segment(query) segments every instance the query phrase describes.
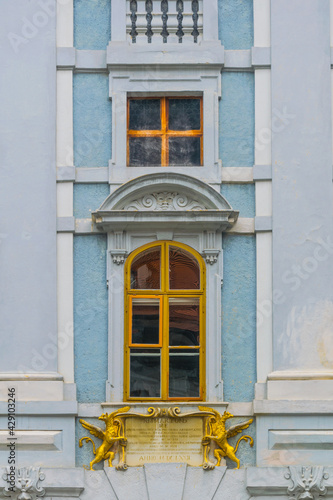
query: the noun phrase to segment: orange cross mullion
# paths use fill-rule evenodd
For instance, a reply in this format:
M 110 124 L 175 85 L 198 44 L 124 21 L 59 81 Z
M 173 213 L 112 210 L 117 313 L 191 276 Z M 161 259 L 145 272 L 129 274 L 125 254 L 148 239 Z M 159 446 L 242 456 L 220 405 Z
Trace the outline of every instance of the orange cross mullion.
M 162 97 L 164 98 L 161 98 L 161 117 L 162 133 L 161 140 L 162 138 L 161 151 L 161 166 L 168 166 L 168 158 L 169 154 L 168 147 L 168 139 L 167 135 L 168 125 L 167 106 L 167 102 L 166 97 Z

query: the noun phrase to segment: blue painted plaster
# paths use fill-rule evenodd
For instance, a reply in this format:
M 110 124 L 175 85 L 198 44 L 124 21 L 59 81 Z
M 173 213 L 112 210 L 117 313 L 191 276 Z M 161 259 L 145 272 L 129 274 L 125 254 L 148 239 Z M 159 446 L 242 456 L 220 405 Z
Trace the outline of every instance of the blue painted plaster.
M 239 217 L 255 217 L 255 189 L 254 184 L 223 184 L 221 189 L 221 193 L 227 200 L 231 205 L 233 209 L 239 211 Z
M 106 49 L 107 44 L 111 39 L 111 0 L 74 0 L 74 46 L 78 49 L 97 49 L 101 50 Z
M 74 163 L 76 167 L 107 167 L 109 159 L 111 158 L 111 102 L 109 99 L 108 76 L 104 74 L 74 74 L 73 100 L 74 140 Z
M 83 442 L 82 447 L 79 447 L 79 441 L 81 437 L 89 436 L 95 442 L 96 448 L 102 444 L 101 440 L 94 436 L 90 435 L 89 431 L 82 426 L 77 417 L 75 428 L 75 453 L 76 459 L 75 461 L 76 467 L 89 466 L 89 464 L 94 457 L 93 452 L 93 447 L 91 442 Z M 96 418 L 84 418 L 85 421 L 104 429 L 104 425 L 101 421 Z M 104 469 L 104 461 L 94 465 L 94 470 L 99 470 Z
M 74 216 L 77 218 L 89 218 L 92 212 L 98 209 L 107 196 L 109 195 L 110 191 L 108 184 L 74 184 Z
M 254 77 L 253 73 L 241 72 L 222 72 L 222 98 L 220 102 L 220 156 L 224 167 L 253 166 L 254 162 Z
M 77 385 L 77 396 L 79 402 L 98 402 L 105 401 L 105 384 L 107 379 L 108 317 L 108 306 L 106 280 L 106 235 L 101 235 L 75 236 L 74 241 L 74 341 L 75 363 L 75 381 Z
M 249 428 L 243 431 L 242 435 L 248 435 L 252 437 L 254 442 L 253 447 L 250 446 L 250 443 L 243 440 L 240 442 L 238 450 L 236 454 L 240 461 L 240 467 L 245 467 L 256 466 L 256 422 L 254 418 L 254 421 Z M 233 425 L 243 422 L 250 419 L 247 417 L 239 417 L 235 418 L 232 418 L 226 426 L 228 428 Z M 238 435 L 227 440 L 234 448 L 241 435 L 239 433 Z M 228 468 L 236 468 L 236 463 L 226 457 L 226 464 Z
M 253 0 L 218 0 L 219 18 L 219 36 L 225 49 L 250 49 L 253 45 Z
M 223 235 L 224 259 L 224 283 L 222 289 L 222 374 L 224 382 L 224 400 L 241 402 L 250 401 L 254 398 L 254 385 L 256 381 L 256 257 L 255 236 Z

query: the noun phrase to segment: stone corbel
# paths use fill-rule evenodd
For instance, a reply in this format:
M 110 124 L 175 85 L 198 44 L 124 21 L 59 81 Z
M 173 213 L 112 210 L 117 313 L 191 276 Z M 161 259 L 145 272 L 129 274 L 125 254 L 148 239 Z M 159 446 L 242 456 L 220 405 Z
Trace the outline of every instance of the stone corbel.
M 111 250 L 110 253 L 114 264 L 119 265 L 124 264 L 125 261 L 127 257 L 128 253 L 126 250 L 122 250 L 120 249 L 118 250 Z
M 289 471 L 285 474 L 285 478 L 291 480 L 293 484 L 288 487 L 289 500 L 318 500 L 327 495 L 327 489 L 323 484 L 324 480 L 328 479 L 329 475 L 325 470 L 323 466 L 288 466 Z
M 215 249 L 207 249 L 202 251 L 202 255 L 205 260 L 207 264 L 212 265 L 216 263 L 218 259 L 218 254 L 219 256 L 220 251 Z
M 45 479 L 45 475 L 40 472 L 40 467 L 25 467 L 16 469 L 16 474 L 13 474 L 12 469 L 8 466 L 6 467 L 7 472 L 2 475 L 7 484 L 2 494 L 6 497 L 10 497 L 15 500 L 35 500 L 44 496 L 46 491 L 39 485 L 39 481 L 43 481 Z

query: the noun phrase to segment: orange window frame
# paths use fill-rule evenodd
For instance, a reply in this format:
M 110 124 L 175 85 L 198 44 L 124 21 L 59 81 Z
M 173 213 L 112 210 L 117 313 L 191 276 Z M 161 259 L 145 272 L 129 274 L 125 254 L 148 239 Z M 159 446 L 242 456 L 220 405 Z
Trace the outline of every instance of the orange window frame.
M 126 262 L 125 267 L 125 328 L 124 351 L 124 401 L 131 401 L 200 401 L 205 400 L 206 394 L 205 374 L 206 366 L 206 350 L 205 346 L 206 336 L 205 330 L 206 320 L 206 273 L 205 264 L 199 253 L 187 245 L 172 241 L 160 241 L 143 246 L 131 253 Z M 161 349 L 161 397 L 130 397 L 130 356 L 131 348 Z M 200 345 L 190 346 L 169 346 L 169 302 L 170 298 L 197 298 L 199 303 Z M 175 351 L 183 349 L 190 351 L 199 350 L 199 385 L 200 395 L 196 397 L 169 397 L 169 361 L 170 351 Z M 160 300 L 160 316 L 159 320 L 160 330 L 160 344 L 132 344 L 132 304 L 133 298 L 151 299 L 155 298 Z M 169 288 L 169 246 L 177 247 L 186 250 L 196 258 L 200 267 L 200 289 L 182 290 Z M 152 247 L 161 247 L 161 262 L 160 290 L 131 289 L 130 281 L 131 267 L 134 258 L 142 252 Z
M 127 166 L 130 166 L 130 149 L 129 142 L 131 137 L 160 137 L 162 142 L 161 149 L 161 166 L 169 166 L 169 137 L 200 137 L 200 166 L 203 166 L 203 96 L 171 96 L 169 97 L 129 97 L 127 101 Z M 168 126 L 169 120 L 169 99 L 196 99 L 200 100 L 200 130 L 194 130 L 176 131 L 170 130 Z M 161 124 L 161 130 L 133 130 L 129 129 L 130 117 L 130 100 L 146 100 L 148 99 L 160 99 L 161 104 L 160 108 Z

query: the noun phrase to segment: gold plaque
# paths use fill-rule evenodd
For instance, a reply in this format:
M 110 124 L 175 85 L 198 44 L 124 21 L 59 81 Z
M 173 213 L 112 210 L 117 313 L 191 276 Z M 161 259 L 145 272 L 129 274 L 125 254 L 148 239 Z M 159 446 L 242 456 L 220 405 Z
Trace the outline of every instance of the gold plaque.
M 146 418 L 139 419 L 131 417 L 126 419 L 125 432 L 128 442 L 126 452 L 126 462 L 128 466 L 139 466 L 145 463 L 165 463 L 184 462 L 193 466 L 201 466 L 203 463 L 203 448 L 201 442 L 203 434 L 203 418 L 170 418 L 166 417 L 152 419 Z

